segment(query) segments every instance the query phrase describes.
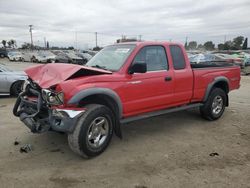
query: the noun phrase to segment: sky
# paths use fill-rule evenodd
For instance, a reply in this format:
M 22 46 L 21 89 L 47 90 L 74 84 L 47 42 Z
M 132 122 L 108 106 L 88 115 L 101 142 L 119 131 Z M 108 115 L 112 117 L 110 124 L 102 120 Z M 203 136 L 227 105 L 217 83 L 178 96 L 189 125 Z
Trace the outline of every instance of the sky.
M 18 46 L 25 42 L 30 42 L 29 25 L 33 24 L 33 40 L 36 45 L 43 46 L 45 37 L 51 46 L 73 46 L 79 48 L 90 48 L 95 46 L 95 32 L 97 32 L 97 40 L 98 46 L 103 46 L 112 44 L 123 35 L 128 37 L 138 38 L 141 34 L 142 40 L 165 41 L 174 41 L 184 43 L 186 39 L 189 41 L 197 41 L 199 44 L 211 40 L 217 44 L 222 43 L 226 40 L 231 40 L 235 37 L 241 35 L 245 37 L 250 37 L 250 0 L 244 0 L 231 1 L 225 0 L 211 0 L 207 1 L 191 0 L 119 0 L 37 0 L 0 0 L 0 40 L 6 40 L 13 39 L 17 41 Z

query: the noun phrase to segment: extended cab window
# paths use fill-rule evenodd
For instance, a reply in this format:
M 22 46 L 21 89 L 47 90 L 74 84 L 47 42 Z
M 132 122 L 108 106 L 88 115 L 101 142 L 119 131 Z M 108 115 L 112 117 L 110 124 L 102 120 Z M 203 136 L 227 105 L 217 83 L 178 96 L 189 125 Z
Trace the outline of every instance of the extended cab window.
M 148 46 L 143 48 L 142 48 L 136 56 L 133 62 L 146 63 L 147 65 L 147 71 L 168 70 L 168 64 L 166 55 L 164 47 L 160 46 Z
M 185 60 L 184 57 L 182 50 L 179 46 L 175 45 L 171 45 L 170 48 L 170 50 L 173 62 L 174 68 L 176 70 L 184 69 L 186 66 Z

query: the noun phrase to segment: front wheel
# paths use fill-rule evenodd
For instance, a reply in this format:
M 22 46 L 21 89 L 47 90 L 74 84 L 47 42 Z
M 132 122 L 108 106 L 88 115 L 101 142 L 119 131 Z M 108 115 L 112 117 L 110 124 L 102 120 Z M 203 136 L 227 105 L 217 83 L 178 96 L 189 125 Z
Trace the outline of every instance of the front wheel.
M 200 107 L 200 112 L 203 118 L 204 118 L 208 120 L 214 120 L 219 119 L 222 115 L 225 109 L 227 97 L 227 95 L 224 90 L 223 90 L 219 88 L 214 88 L 211 92 L 207 100 L 204 105 Z
M 113 131 L 113 127 L 114 117 L 110 109 L 103 105 L 96 104 L 92 104 L 86 106 L 87 111 L 80 117 L 76 125 L 75 129 L 72 133 L 68 134 L 68 142 L 71 149 L 76 153 L 83 157 L 88 158 L 94 157 L 102 153 L 106 149 L 109 144 L 112 137 Z

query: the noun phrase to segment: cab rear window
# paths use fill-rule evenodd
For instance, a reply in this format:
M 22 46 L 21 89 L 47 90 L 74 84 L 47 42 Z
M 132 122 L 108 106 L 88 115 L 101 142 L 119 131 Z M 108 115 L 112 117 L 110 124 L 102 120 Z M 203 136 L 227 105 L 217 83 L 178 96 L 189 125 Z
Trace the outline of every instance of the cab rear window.
M 186 65 L 184 56 L 182 50 L 179 46 L 175 45 L 171 45 L 170 48 L 170 50 L 173 62 L 174 68 L 176 70 L 178 70 L 185 69 Z

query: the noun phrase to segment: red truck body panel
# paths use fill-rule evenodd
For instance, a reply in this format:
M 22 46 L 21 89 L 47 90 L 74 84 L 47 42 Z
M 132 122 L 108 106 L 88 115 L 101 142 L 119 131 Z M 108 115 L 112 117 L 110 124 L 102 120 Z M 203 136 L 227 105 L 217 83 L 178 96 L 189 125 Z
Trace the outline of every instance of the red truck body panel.
M 217 76 L 222 76 L 226 77 L 229 81 L 229 91 L 236 89 L 238 89 L 240 86 L 240 68 L 235 66 L 234 67 L 218 68 L 213 68 L 195 69 L 193 70 L 194 74 L 194 92 L 192 101 L 199 101 L 204 97 L 207 87 L 209 83 L 213 82 L 214 78 L 219 77 Z
M 240 68 L 235 66 L 229 67 L 225 67 L 192 69 L 186 53 L 182 45 L 174 43 L 164 42 L 139 42 L 134 44 L 137 45 L 118 72 L 113 72 L 77 65 L 54 64 L 44 65 L 40 65 L 35 68 L 31 68 L 25 71 L 33 80 L 43 88 L 48 88 L 56 85 L 56 91 L 63 91 L 64 95 L 65 107 L 67 107 L 67 102 L 75 95 L 79 92 L 89 88 L 106 88 L 115 92 L 119 97 L 122 103 L 123 118 L 147 112 L 188 104 L 194 102 L 201 102 L 204 98 L 208 85 L 213 82 L 215 78 L 222 76 L 229 80 L 229 89 L 231 90 L 239 88 L 240 78 Z M 144 46 L 159 45 L 164 47 L 166 51 L 168 62 L 168 70 L 155 71 L 143 73 L 128 74 L 128 70 L 136 55 Z M 170 51 L 169 45 L 178 45 L 182 49 L 184 56 L 186 65 L 185 69 L 179 70 L 175 70 L 173 66 L 173 62 Z M 166 82 L 165 80 L 166 77 L 171 77 L 172 81 Z

